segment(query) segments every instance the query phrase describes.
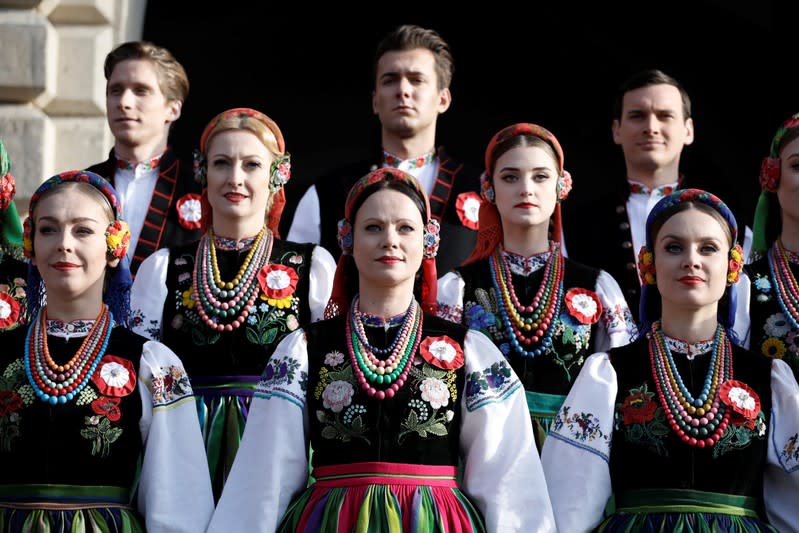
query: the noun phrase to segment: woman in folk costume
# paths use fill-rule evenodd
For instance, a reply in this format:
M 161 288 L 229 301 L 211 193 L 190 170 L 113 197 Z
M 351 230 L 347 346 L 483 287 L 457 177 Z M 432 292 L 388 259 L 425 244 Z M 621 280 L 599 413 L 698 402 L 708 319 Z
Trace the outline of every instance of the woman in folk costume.
M 438 284 L 439 316 L 457 321 L 487 334 L 502 351 L 523 383 L 539 447 L 553 418 L 587 357 L 592 353 L 629 343 L 638 332 L 617 282 L 607 273 L 564 258 L 560 248 L 561 223 L 560 204 L 571 189 L 571 176 L 564 169 L 564 154 L 556 138 L 547 130 L 535 124 L 519 123 L 503 129 L 492 138 L 486 150 L 478 242 L 472 254 L 461 267 L 441 278 Z
M 126 532 L 204 531 L 213 510 L 213 498 L 190 384 L 179 358 L 163 344 L 138 336 L 124 327 L 129 315 L 130 274 L 125 254 L 131 234 L 121 215 L 117 194 L 107 181 L 92 172 L 72 171 L 57 175 L 44 182 L 31 197 L 29 218 L 25 222 L 25 252 L 30 258 L 30 326 L 0 334 L 0 465 L 0 531 L 75 532 L 113 531 Z
M 554 522 L 519 380 L 497 348 L 483 334 L 435 317 L 437 223 L 431 218 L 429 203 L 416 178 L 396 169 L 382 167 L 359 180 L 350 191 L 338 233 L 342 251 L 327 320 L 309 325 L 282 340 L 260 380 L 241 448 L 208 531 L 416 531 L 554 531 Z M 306 488 L 309 444 L 313 449 L 313 483 Z M 462 482 L 455 476 L 462 461 Z
M 543 448 L 542 457 L 559 531 L 731 531 L 737 532 L 796 531 L 799 526 L 799 447 L 799 388 L 787 364 L 749 351 L 730 341 L 735 309 L 735 286 L 742 268 L 740 245 L 736 244 L 737 222 L 727 206 L 714 195 L 694 188 L 673 192 L 657 203 L 646 220 L 646 244 L 638 254 L 643 286 L 640 312 L 643 336 L 630 345 L 594 354 L 588 359 L 557 416 Z M 615 498 L 616 510 L 603 519 L 603 510 L 612 492 Z
M 782 124 L 772 141 L 769 156 L 764 159 L 761 169 L 760 180 L 762 190 L 756 209 L 753 232 L 752 261 L 745 269 L 749 283 L 748 315 L 736 321 L 736 330 L 741 332 L 751 350 L 772 357 L 782 359 L 790 365 L 795 376 L 799 376 L 799 265 L 799 114 L 795 114 Z
M 285 335 L 314 320 L 322 319 L 331 289 L 336 264 L 329 253 L 319 246 L 278 240 L 277 228 L 285 201 L 283 187 L 290 177 L 290 161 L 280 129 L 272 119 L 254 109 L 236 108 L 217 115 L 204 129 L 196 162 L 196 174 L 203 184 L 203 236 L 200 241 L 183 247 L 160 250 L 142 262 L 133 289 L 134 331 L 159 339 L 182 356 L 194 387 L 215 493 L 218 498 L 238 447 L 256 383 L 274 348 Z
M 0 138 L 0 332 L 14 329 L 27 322 L 27 265 L 23 257 L 22 242 L 23 230 L 14 201 L 16 189 L 15 181 L 10 172 L 10 160 L 2 140 Z

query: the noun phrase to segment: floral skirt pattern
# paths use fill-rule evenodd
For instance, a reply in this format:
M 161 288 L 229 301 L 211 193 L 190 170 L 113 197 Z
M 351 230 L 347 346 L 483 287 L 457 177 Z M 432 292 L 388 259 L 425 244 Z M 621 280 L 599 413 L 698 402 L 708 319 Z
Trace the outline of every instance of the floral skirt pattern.
M 484 532 L 485 528 L 479 512 L 456 485 L 456 467 L 385 463 L 356 463 L 314 468 L 315 482 L 292 503 L 278 528 L 278 532 L 301 532 L 310 531 L 330 533 L 342 532 L 399 533 L 404 532 L 433 533 L 471 533 Z

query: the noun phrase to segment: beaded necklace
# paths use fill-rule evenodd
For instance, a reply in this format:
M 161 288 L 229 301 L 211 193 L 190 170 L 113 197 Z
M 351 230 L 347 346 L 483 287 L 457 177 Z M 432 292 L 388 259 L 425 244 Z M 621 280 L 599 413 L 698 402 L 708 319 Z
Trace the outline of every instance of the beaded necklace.
M 107 305 L 103 304 L 101 311 L 77 352 L 68 362 L 62 365 L 55 363 L 49 352 L 47 337 L 46 316 L 46 308 L 42 309 L 30 325 L 26 338 L 24 361 L 26 375 L 36 395 L 39 399 L 52 405 L 63 404 L 73 399 L 86 386 L 100 361 L 105 353 L 113 326 L 113 318 Z
M 530 305 L 526 306 L 522 305 L 517 296 L 513 287 L 510 267 L 499 246 L 489 258 L 489 264 L 493 286 L 502 300 L 499 306 L 499 313 L 510 339 L 510 343 L 514 350 L 524 357 L 535 357 L 541 355 L 551 346 L 554 329 L 551 321 L 558 319 L 562 302 L 564 266 L 564 260 L 557 243 L 552 241 L 550 245 L 550 256 L 547 261 L 540 286 Z
M 359 308 L 359 299 L 356 295 L 351 306 L 350 316 L 346 324 L 347 345 L 351 363 L 360 386 L 371 397 L 381 400 L 392 397 L 404 384 L 410 371 L 414 356 L 420 344 L 423 318 L 420 305 L 414 299 L 406 311 L 404 319 L 390 350 L 380 350 L 371 346 L 366 339 L 363 322 Z M 384 359 L 377 358 L 376 353 L 389 356 Z M 387 386 L 379 390 L 374 385 Z
M 776 289 L 777 300 L 784 314 L 791 324 L 794 330 L 799 330 L 799 285 L 791 270 L 788 258 L 788 253 L 785 249 L 780 240 L 778 239 L 769 251 L 768 257 L 771 279 Z
M 217 261 L 215 239 L 211 229 L 201 239 L 196 253 L 192 291 L 193 298 L 197 305 L 197 312 L 208 327 L 217 331 L 231 331 L 239 327 L 245 320 L 259 293 L 259 286 L 256 280 L 258 273 L 270 257 L 273 241 L 272 233 L 264 226 L 256 237 L 238 272 L 232 281 L 226 282 L 221 280 Z
M 713 349 L 709 366 L 700 394 L 694 398 L 685 386 L 677 368 L 661 328 L 661 324 L 658 320 L 652 326 L 652 330 L 649 336 L 649 349 L 653 378 L 656 385 L 658 396 L 672 430 L 687 444 L 701 448 L 713 446 L 721 437 L 729 424 L 731 414 L 728 408 L 721 401 L 719 392 L 722 384 L 733 377 L 732 358 L 732 348 L 728 337 L 723 327 L 718 325 L 714 336 Z

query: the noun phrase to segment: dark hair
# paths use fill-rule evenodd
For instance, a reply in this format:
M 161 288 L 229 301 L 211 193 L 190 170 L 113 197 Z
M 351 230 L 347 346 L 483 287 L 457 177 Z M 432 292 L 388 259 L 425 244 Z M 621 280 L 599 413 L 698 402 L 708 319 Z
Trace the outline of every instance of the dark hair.
M 441 90 L 449 88 L 454 72 L 453 59 L 449 45 L 436 31 L 415 25 L 401 25 L 393 30 L 381 40 L 376 50 L 373 68 L 373 79 L 377 79 L 377 65 L 382 56 L 388 52 L 395 51 L 406 51 L 421 48 L 429 50 L 434 55 L 438 89 Z
M 167 49 L 146 41 L 131 41 L 119 45 L 107 55 L 104 64 L 104 71 L 105 79 L 109 80 L 116 65 L 123 61 L 130 60 L 145 60 L 151 62 L 155 67 L 161 91 L 169 102 L 174 101 L 184 102 L 189 92 L 189 84 L 188 77 L 184 68 Z
M 616 120 L 622 121 L 623 105 L 623 100 L 626 93 L 641 88 L 657 85 L 671 85 L 678 89 L 682 100 L 683 121 L 691 117 L 691 103 L 689 95 L 681 84 L 674 78 L 660 70 L 656 69 L 648 69 L 635 74 L 623 82 L 617 90 L 613 113 Z

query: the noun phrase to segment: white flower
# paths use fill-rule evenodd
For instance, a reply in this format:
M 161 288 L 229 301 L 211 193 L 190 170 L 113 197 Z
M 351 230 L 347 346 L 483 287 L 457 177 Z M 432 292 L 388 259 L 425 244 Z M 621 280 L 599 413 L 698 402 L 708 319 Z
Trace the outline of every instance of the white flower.
M 430 344 L 429 351 L 436 359 L 449 363 L 454 360 L 457 354 L 457 353 L 453 346 L 444 340 L 438 340 Z
M 434 409 L 436 409 L 447 405 L 449 401 L 449 391 L 446 385 L 442 380 L 435 378 L 425 378 L 421 384 L 420 389 L 422 393 L 421 398 L 430 404 Z
M 481 203 L 478 198 L 470 196 L 464 201 L 463 206 L 464 215 L 465 215 L 467 219 L 473 222 L 479 222 L 479 211 Z
M 201 205 L 200 201 L 193 199 L 189 199 L 182 204 L 180 209 L 180 213 L 182 217 L 190 222 L 196 222 L 200 220 L 202 216 L 201 209 Z
M 732 387 L 729 392 L 729 399 L 737 406 L 744 409 L 751 410 L 755 408 L 756 404 L 754 397 L 749 394 L 745 389 L 738 387 Z
M 770 316 L 767 320 L 764 329 L 767 335 L 774 337 L 781 338 L 789 332 L 790 326 L 785 316 L 781 311 Z
M 5 319 L 9 317 L 11 313 L 11 306 L 4 300 L 0 299 L 0 320 Z
M 454 411 L 450 410 L 447 410 L 445 414 L 446 418 L 446 419 L 449 423 L 450 420 L 451 422 L 454 417 Z
M 266 280 L 267 286 L 271 289 L 276 290 L 280 290 L 285 288 L 290 285 L 291 279 L 289 275 L 284 271 L 279 269 L 273 269 L 268 272 L 266 276 Z
M 115 387 L 122 387 L 127 384 L 130 376 L 128 370 L 121 364 L 114 362 L 107 362 L 101 367 L 100 374 L 104 381 L 109 385 Z
M 581 313 L 587 317 L 593 317 L 597 312 L 598 308 L 595 300 L 590 296 L 583 294 L 576 294 L 572 300 L 572 305 Z
M 344 360 L 344 355 L 339 351 L 335 350 L 325 355 L 324 365 L 332 366 L 334 367 L 340 365 Z
M 350 404 L 354 391 L 351 383 L 339 380 L 329 384 L 322 393 L 323 403 L 324 407 L 330 409 L 334 412 L 341 412 L 343 408 Z

